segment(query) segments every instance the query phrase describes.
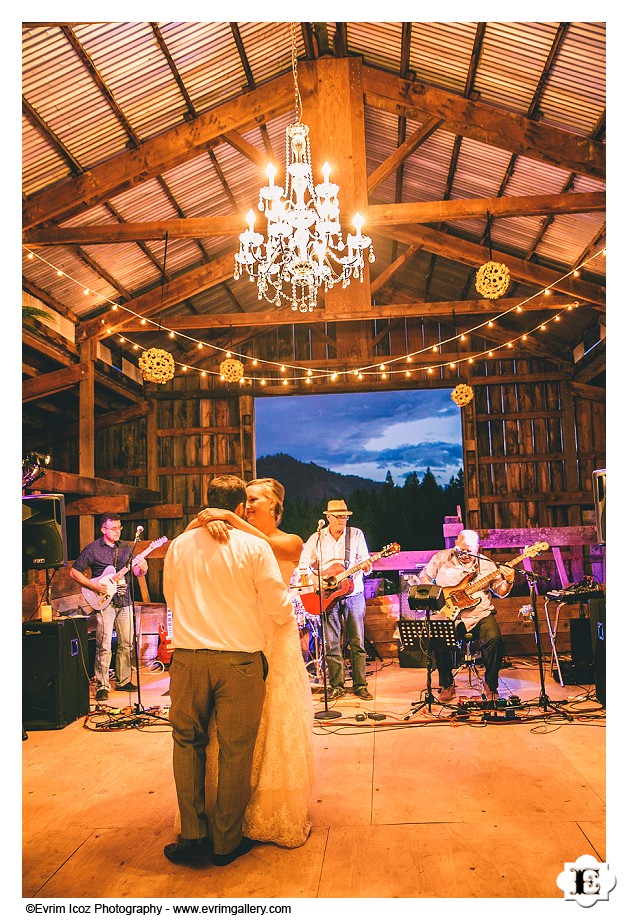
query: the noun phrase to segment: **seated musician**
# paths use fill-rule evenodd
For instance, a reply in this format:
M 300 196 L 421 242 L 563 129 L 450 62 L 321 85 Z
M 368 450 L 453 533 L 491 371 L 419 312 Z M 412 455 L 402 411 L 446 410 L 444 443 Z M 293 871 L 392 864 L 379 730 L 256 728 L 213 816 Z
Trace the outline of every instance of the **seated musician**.
M 479 535 L 473 530 L 462 530 L 458 535 L 453 548 L 441 550 L 434 554 L 420 574 L 419 583 L 432 584 L 445 588 L 458 586 L 467 576 L 472 575 L 471 583 L 466 587 L 466 593 L 475 606 L 460 610 L 456 618 L 456 632 L 460 639 L 468 632 L 481 643 L 485 668 L 484 686 L 483 690 L 489 700 L 493 701 L 499 697 L 498 685 L 500 669 L 504 653 L 504 643 L 491 598 L 491 593 L 502 598 L 508 596 L 514 581 L 514 568 L 505 565 L 498 567 L 487 557 L 479 553 Z M 438 671 L 440 688 L 438 700 L 445 703 L 456 698 L 456 690 L 453 675 L 453 651 L 436 643 L 434 657 Z M 473 578 L 488 576 L 494 570 L 496 578 L 484 589 L 474 594 L 472 590 Z
M 353 586 L 347 595 L 339 597 L 327 611 L 324 618 L 325 654 L 331 688 L 328 700 L 333 701 L 345 695 L 345 669 L 341 638 L 344 626 L 350 647 L 353 693 L 362 700 L 372 700 L 373 696 L 368 689 L 366 675 L 366 665 L 367 657 L 364 638 L 364 623 L 366 607 L 363 583 L 363 572 L 369 572 L 372 567 L 364 534 L 359 528 L 347 526 L 351 513 L 344 500 L 329 500 L 325 513 L 329 525 L 310 535 L 303 548 L 298 568 L 314 567 L 318 558 L 318 546 L 320 534 L 320 555 L 323 578 L 327 573 L 341 579 L 341 571 L 364 561 L 364 566 L 349 580 Z

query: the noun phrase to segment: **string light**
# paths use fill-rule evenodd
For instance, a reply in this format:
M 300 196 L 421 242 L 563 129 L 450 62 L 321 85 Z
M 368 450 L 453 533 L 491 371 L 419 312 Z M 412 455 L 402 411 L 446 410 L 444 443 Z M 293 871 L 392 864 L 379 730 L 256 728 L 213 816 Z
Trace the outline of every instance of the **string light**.
M 542 294 L 547 296 L 562 281 L 571 276 L 579 277 L 583 267 L 601 255 L 606 255 L 606 246 L 576 268 L 569 271 L 545 288 L 532 294 L 513 307 L 492 318 L 451 337 L 398 358 L 392 358 L 388 363 L 392 365 L 402 360 L 410 363 L 413 358 L 431 351 L 436 354 L 446 345 L 459 341 L 464 341 L 470 334 L 479 332 L 483 327 L 493 328 L 496 320 L 514 312 L 522 313 L 524 306 Z M 103 296 L 56 267 L 42 256 L 23 246 L 29 261 L 35 258 L 47 265 L 60 277 L 64 277 L 82 287 L 84 295 L 92 294 L 105 300 L 113 311 L 123 310 L 145 327 L 149 324 L 168 334 L 171 339 L 178 337 L 196 344 L 196 348 L 200 351 L 206 346 L 214 351 L 226 355 L 232 353 L 219 346 L 202 342 L 182 332 L 169 329 L 161 324 Z M 300 366 L 281 363 L 281 372 L 285 373 L 287 367 L 294 372 L 294 381 L 304 380 L 309 384 L 313 379 L 321 379 L 331 376 L 328 370 L 320 368 L 308 369 L 306 378 L 300 375 L 304 369 Z M 504 345 L 497 346 L 497 350 L 505 347 L 512 349 L 514 342 L 520 341 L 525 342 L 534 331 L 546 331 L 546 323 L 541 323 Z M 446 367 L 453 369 L 469 358 L 463 358 L 456 361 L 445 362 L 426 368 L 426 374 L 433 374 L 435 369 Z M 364 375 L 373 373 L 375 365 L 368 365 L 352 372 L 360 381 L 364 379 Z M 562 313 L 572 311 L 581 305 L 577 300 L 569 304 L 552 318 L 558 323 Z M 208 374 L 207 370 L 188 365 L 175 363 L 184 371 L 197 370 L 204 378 Z M 475 360 L 482 357 L 494 358 L 495 354 L 493 349 L 475 353 Z M 119 341 L 130 344 L 135 351 L 142 346 L 127 337 L 119 336 Z M 253 366 L 258 366 L 258 359 L 239 353 L 239 359 L 252 361 Z M 407 377 L 409 373 L 402 369 L 396 370 L 388 368 L 390 375 L 403 374 Z M 261 358 L 263 363 L 279 368 L 279 362 Z M 105 333 L 108 337 L 115 333 L 109 325 Z M 267 380 L 264 376 L 258 382 L 263 386 L 267 385 Z M 379 364 L 380 371 L 387 369 L 387 364 Z M 212 376 L 219 377 L 218 371 L 208 371 Z M 104 327 L 105 318 L 99 320 Z M 242 377 L 240 384 L 246 382 Z M 286 378 L 284 385 L 289 384 Z

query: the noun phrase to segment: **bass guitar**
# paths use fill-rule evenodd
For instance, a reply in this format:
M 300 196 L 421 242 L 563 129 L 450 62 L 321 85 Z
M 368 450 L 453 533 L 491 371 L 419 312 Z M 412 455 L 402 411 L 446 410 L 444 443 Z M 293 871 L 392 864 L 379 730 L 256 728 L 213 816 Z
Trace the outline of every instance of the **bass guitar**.
M 345 570 L 341 562 L 333 563 L 323 572 L 323 591 L 322 606 L 323 612 L 327 611 L 338 599 L 351 593 L 355 587 L 351 576 L 360 570 L 368 568 L 376 560 L 397 554 L 400 550 L 399 544 L 391 543 L 378 552 L 371 554 L 367 558 Z M 320 614 L 321 608 L 318 591 L 301 594 L 300 599 L 309 614 L 315 616 Z
M 99 577 L 91 580 L 95 587 L 101 586 L 105 588 L 106 593 L 102 594 L 95 590 L 82 586 L 82 594 L 94 610 L 102 610 L 109 606 L 118 588 L 118 580 L 123 578 L 131 567 L 131 563 L 118 571 L 112 566 L 106 567 Z M 157 548 L 167 542 L 168 538 L 164 536 L 153 542 L 143 551 L 133 558 L 132 564 L 148 555 Z
M 450 619 L 455 620 L 462 611 L 473 609 L 480 603 L 481 597 L 476 598 L 472 596 L 487 587 L 494 581 L 502 577 L 499 568 L 477 579 L 472 572 L 461 580 L 458 585 L 450 587 L 443 587 L 441 596 L 444 603 L 437 613 Z M 537 555 L 549 549 L 549 544 L 545 542 L 540 542 L 524 549 L 523 553 L 512 559 L 506 564 L 512 566 L 525 559 Z

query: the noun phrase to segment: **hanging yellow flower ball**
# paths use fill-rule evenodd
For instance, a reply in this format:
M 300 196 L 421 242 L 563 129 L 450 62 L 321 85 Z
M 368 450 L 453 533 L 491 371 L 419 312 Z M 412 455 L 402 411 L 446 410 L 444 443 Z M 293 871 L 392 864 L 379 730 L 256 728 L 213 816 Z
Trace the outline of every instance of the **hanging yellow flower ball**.
M 450 395 L 452 400 L 459 406 L 462 407 L 470 403 L 474 397 L 474 392 L 472 388 L 466 384 L 458 384 L 452 391 Z
M 478 292 L 483 296 L 490 299 L 495 299 L 505 294 L 510 283 L 510 275 L 506 264 L 490 261 L 483 264 L 477 271 L 475 287 Z
M 244 366 L 240 361 L 230 357 L 224 360 L 220 365 L 220 370 L 221 378 L 229 382 L 238 382 L 244 377 Z
M 139 366 L 143 376 L 144 380 L 155 383 L 163 384 L 173 378 L 175 373 L 175 364 L 172 355 L 163 349 L 151 348 L 142 353 L 139 360 Z

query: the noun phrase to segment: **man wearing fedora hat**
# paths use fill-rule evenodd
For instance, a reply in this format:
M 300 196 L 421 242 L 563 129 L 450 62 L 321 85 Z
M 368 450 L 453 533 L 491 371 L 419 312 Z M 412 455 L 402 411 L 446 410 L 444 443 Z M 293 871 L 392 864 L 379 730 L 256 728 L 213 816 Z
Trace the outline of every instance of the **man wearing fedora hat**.
M 323 528 L 324 521 L 320 520 L 318 530 L 310 536 L 304 545 L 298 567 L 316 568 L 320 556 L 323 576 L 333 574 L 341 582 L 341 570 L 363 563 L 361 567 L 351 578 L 353 589 L 347 594 L 338 598 L 324 614 L 324 629 L 326 652 L 326 660 L 331 688 L 330 701 L 336 700 L 346 694 L 344 657 L 342 646 L 343 624 L 350 649 L 353 689 L 353 693 L 364 701 L 374 699 L 368 689 L 366 677 L 366 654 L 364 636 L 365 602 L 363 580 L 363 574 L 373 569 L 365 537 L 360 529 L 347 525 L 352 513 L 343 499 L 329 500 L 324 513 L 329 525 Z

